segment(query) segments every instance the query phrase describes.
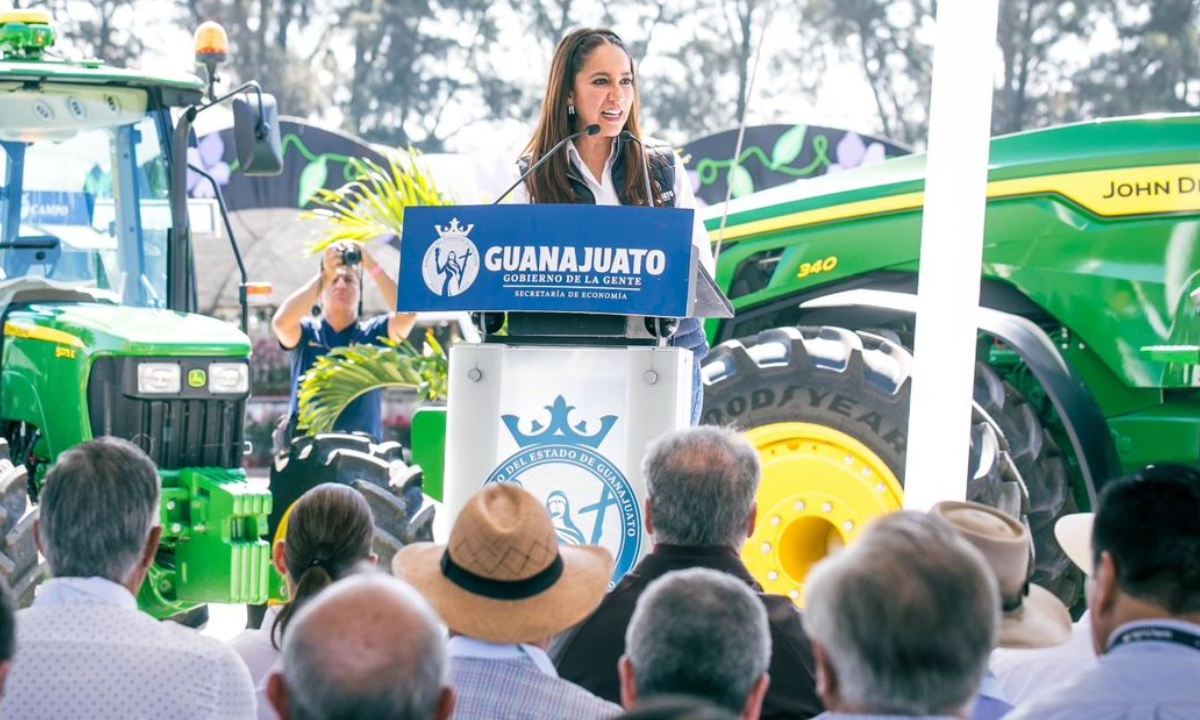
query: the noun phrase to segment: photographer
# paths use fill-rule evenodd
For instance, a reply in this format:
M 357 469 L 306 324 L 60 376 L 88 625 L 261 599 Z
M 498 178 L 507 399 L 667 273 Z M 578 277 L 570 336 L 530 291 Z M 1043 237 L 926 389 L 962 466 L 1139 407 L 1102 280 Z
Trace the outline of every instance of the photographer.
M 301 378 L 318 359 L 334 348 L 357 344 L 373 344 L 384 338 L 400 341 L 410 332 L 415 322 L 415 315 L 394 312 L 364 320 L 359 318 L 362 276 L 364 272 L 373 278 L 388 307 L 395 308 L 397 298 L 397 285 L 361 245 L 345 242 L 333 244 L 324 251 L 318 273 L 306 284 L 286 299 L 274 314 L 271 325 L 283 349 L 292 351 L 291 397 L 285 437 L 276 445 L 285 447 L 295 432 L 298 415 L 298 390 Z M 346 432 L 357 431 L 367 433 L 377 440 L 382 437 L 381 391 L 376 390 L 353 400 L 338 419 L 334 430 Z

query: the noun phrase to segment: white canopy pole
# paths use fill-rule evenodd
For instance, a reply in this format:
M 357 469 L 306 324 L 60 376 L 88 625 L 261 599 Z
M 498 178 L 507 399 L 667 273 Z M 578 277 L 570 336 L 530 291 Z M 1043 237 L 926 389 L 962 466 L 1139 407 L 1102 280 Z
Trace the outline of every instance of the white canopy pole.
M 905 508 L 926 510 L 940 500 L 965 499 L 966 491 L 976 334 L 976 314 L 979 298 L 998 6 L 998 0 L 940 0 L 937 7 L 925 191 L 915 336 L 915 355 L 905 476 Z

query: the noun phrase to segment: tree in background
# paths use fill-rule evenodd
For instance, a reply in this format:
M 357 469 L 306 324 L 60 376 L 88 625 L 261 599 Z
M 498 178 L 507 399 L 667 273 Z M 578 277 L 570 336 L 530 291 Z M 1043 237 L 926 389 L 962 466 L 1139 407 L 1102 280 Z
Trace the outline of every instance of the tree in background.
M 235 81 L 258 79 L 277 97 L 280 106 L 287 114 L 305 117 L 319 113 L 327 105 L 338 75 L 336 61 L 330 41 L 336 26 L 338 4 L 329 0 L 178 0 L 179 22 L 190 29 L 207 20 L 219 18 L 229 35 L 232 54 L 224 70 Z M 301 34 L 315 35 L 316 41 L 300 42 Z
M 786 24 L 784 20 L 795 11 L 791 3 L 765 0 L 696 0 L 687 11 L 664 12 L 657 22 L 662 28 L 658 33 L 665 38 L 641 54 L 644 70 L 642 103 L 655 128 L 684 140 L 735 127 L 746 114 L 746 99 L 754 55 L 767 22 Z M 769 99 L 771 83 L 760 73 L 757 100 Z M 801 71 L 798 61 L 788 76 L 797 76 Z
M 345 104 L 348 130 L 370 140 L 400 147 L 412 144 L 431 151 L 443 151 L 445 142 L 465 125 L 487 119 L 494 109 L 475 101 L 485 68 L 481 66 L 482 53 L 496 40 L 496 28 L 488 14 L 488 0 L 444 0 L 440 2 L 360 0 L 354 4 L 350 19 L 353 35 L 354 60 L 350 74 L 349 97 Z M 447 114 L 452 107 L 460 112 Z
M 926 135 L 932 63 L 931 41 L 935 7 L 934 0 L 808 0 L 800 19 L 800 34 L 815 51 L 829 56 L 830 62 L 849 61 L 858 65 L 870 88 L 877 114 L 878 127 L 884 136 L 908 144 L 922 143 Z M 871 129 L 865 121 L 862 129 Z
M 1071 75 L 1074 70 L 1065 60 L 1064 46 L 1085 46 L 1098 18 L 1095 0 L 1007 0 L 999 5 L 998 44 L 1002 60 L 1002 73 L 993 102 L 992 132 L 1002 134 L 1081 118 L 1072 99 Z
M 796 112 L 796 97 L 826 108 L 847 90 L 821 76 L 826 69 L 837 69 L 841 79 L 854 67 L 863 80 L 875 113 L 842 124 L 918 147 L 924 144 L 927 129 L 935 0 L 560 0 L 174 0 L 14 0 L 14 6 L 48 8 L 59 24 L 62 53 L 100 58 L 117 65 L 138 66 L 153 22 L 169 23 L 188 34 L 200 20 L 219 19 L 230 34 L 234 52 L 225 71 L 233 81 L 258 78 L 278 96 L 283 112 L 338 125 L 373 142 L 437 151 L 463 145 L 455 139 L 463 129 L 532 123 L 540 103 L 545 70 L 555 43 L 570 27 L 607 24 L 622 34 L 640 63 L 647 130 L 676 144 L 735 126 L 747 113 L 745 100 L 756 49 L 764 29 L 770 34 L 748 114 L 751 122 L 822 122 L 825 118 Z M 1002 133 L 1097 117 L 1200 108 L 1200 0 L 1004 0 L 1000 5 L 993 132 Z M 174 8 L 174 16 L 159 22 L 159 7 Z
M 13 8 L 46 9 L 56 20 L 61 40 L 61 50 L 71 51 L 82 57 L 95 58 L 120 66 L 134 65 L 144 50 L 144 45 L 135 31 L 135 0 L 96 0 L 83 4 L 75 0 L 15 0 Z
M 1107 16 L 1116 26 L 1117 46 L 1096 56 L 1074 79 L 1074 106 L 1080 118 L 1127 115 L 1153 111 L 1192 111 L 1200 107 L 1200 11 L 1195 0 L 1108 0 L 1103 3 Z

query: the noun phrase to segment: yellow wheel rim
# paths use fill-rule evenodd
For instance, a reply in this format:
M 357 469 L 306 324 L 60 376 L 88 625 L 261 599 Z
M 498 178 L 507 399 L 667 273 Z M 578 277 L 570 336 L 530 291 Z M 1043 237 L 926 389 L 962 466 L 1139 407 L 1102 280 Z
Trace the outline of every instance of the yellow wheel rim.
M 901 508 L 902 487 L 896 475 L 876 453 L 850 435 L 826 426 L 800 422 L 782 422 L 758 427 L 745 432 L 747 439 L 758 449 L 763 466 L 763 478 L 756 498 L 758 507 L 756 527 L 741 555 L 745 564 L 767 593 L 785 594 L 800 606 L 805 579 L 813 566 L 827 555 L 850 543 L 871 519 Z

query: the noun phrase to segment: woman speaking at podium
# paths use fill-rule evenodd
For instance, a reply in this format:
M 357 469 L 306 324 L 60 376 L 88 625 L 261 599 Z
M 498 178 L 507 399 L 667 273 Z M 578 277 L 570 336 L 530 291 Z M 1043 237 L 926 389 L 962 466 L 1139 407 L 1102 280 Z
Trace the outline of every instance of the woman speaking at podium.
M 573 204 L 634 205 L 688 209 L 695 208 L 695 197 L 681 159 L 669 146 L 653 144 L 642 139 L 636 74 L 631 56 L 619 36 L 607 29 L 583 28 L 572 31 L 559 42 L 554 54 L 538 123 L 519 163 L 522 173 L 554 150 L 564 139 L 578 135 L 560 151 L 545 159 L 513 193 L 517 202 Z M 702 402 L 699 367 L 709 348 L 699 320 L 692 317 L 682 320 L 670 343 L 694 352 L 692 423 L 698 423 Z M 711 275 L 715 268 L 707 233 L 697 219 L 693 235 L 699 258 Z M 651 198 L 647 197 L 644 169 L 648 166 Z

